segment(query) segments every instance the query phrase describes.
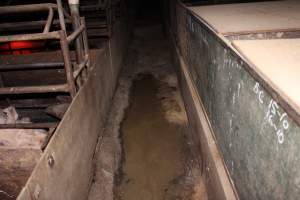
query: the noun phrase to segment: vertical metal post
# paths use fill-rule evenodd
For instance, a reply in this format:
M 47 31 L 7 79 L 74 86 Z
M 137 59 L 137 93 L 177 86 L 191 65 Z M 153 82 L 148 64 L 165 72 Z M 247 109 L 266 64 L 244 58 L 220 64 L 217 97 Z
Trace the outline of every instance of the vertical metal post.
M 79 0 L 70 0 L 68 1 L 72 19 L 72 23 L 73 29 L 74 31 L 79 28 L 81 24 L 80 24 L 79 5 Z M 75 41 L 76 56 L 77 66 L 81 63 L 82 63 L 84 59 L 83 44 L 82 38 L 80 34 Z M 76 81 L 77 85 L 80 86 L 82 85 L 82 81 L 80 77 L 81 76 L 79 76 Z
M 61 28 L 65 33 L 66 31 L 66 29 L 64 17 L 63 8 L 61 0 L 57 0 L 57 5 L 58 9 L 59 19 Z
M 105 13 L 106 11 L 107 30 L 108 32 L 108 37 L 110 38 L 112 34 L 112 14 L 111 7 L 110 3 L 107 7 Z
M 83 74 L 83 78 L 86 79 L 87 79 L 89 67 L 90 67 L 90 63 L 89 48 L 87 33 L 87 32 L 86 28 L 82 33 L 83 38 L 84 54 L 85 56 L 88 60 L 86 66 L 87 64 L 87 68 L 85 70 L 84 68 Z M 83 16 L 81 19 L 81 24 L 85 27 L 86 27 L 85 20 L 85 19 Z
M 59 31 L 60 39 L 60 43 L 62 51 L 65 67 L 65 71 L 69 88 L 70 93 L 72 98 L 75 97 L 76 92 L 76 88 L 74 80 L 73 71 L 70 56 L 69 45 L 68 47 L 67 37 L 65 31 L 61 31 L 63 30 Z
M 72 23 L 73 29 L 74 31 L 79 28 L 81 24 L 80 23 L 79 6 L 78 4 L 69 4 L 72 19 Z M 79 36 L 76 40 L 76 44 L 75 42 L 76 47 L 77 61 L 82 60 L 83 54 L 82 49 L 82 38 Z M 80 63 L 79 61 L 78 63 Z

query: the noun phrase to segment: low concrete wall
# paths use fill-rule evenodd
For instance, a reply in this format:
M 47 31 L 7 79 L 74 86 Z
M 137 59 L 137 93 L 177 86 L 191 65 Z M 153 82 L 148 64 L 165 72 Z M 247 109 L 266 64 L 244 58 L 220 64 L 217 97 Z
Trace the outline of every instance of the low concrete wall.
M 213 135 L 225 167 L 240 199 L 298 199 L 300 192 L 299 181 L 300 173 L 298 169 L 300 159 L 298 151 L 300 144 L 300 132 L 299 121 L 295 116 L 295 110 L 290 108 L 285 98 L 274 91 L 270 83 L 261 77 L 257 73 L 230 44 L 227 40 L 219 35 L 206 25 L 202 20 L 187 9 L 185 9 L 183 14 L 177 14 L 177 17 L 185 17 L 176 22 L 181 23 L 173 33 L 178 39 L 176 46 L 180 48 L 180 53 L 183 58 L 188 76 L 183 76 L 183 87 L 189 78 L 198 100 L 191 100 L 192 93 L 188 91 L 186 87 L 183 89 L 185 100 L 188 106 L 199 102 L 206 115 L 206 120 L 210 126 L 210 131 Z M 187 108 L 192 123 L 202 118 L 197 119 L 197 115 L 201 117 L 201 112 L 195 107 Z M 205 158 L 210 149 L 205 149 L 203 129 L 199 129 L 202 152 Z M 214 177 L 217 182 L 219 177 Z M 192 126 L 197 127 L 196 122 Z
M 176 29 L 170 29 L 170 37 L 173 48 L 174 65 L 175 65 L 178 76 L 181 91 L 184 101 L 187 113 L 189 125 L 188 126 L 189 133 L 194 140 L 192 146 L 196 146 L 195 151 L 198 153 L 203 175 L 205 182 L 209 199 L 218 199 L 222 200 L 226 199 L 231 200 L 238 199 L 235 189 L 231 182 L 231 179 L 229 175 L 220 150 L 216 142 L 212 128 L 204 106 L 194 81 L 192 72 L 186 61 L 189 54 L 188 47 L 186 23 L 187 11 L 183 5 L 178 3 L 175 7 L 176 11 L 175 20 L 171 21 L 170 27 L 176 27 Z M 171 24 L 176 24 L 176 26 Z
M 89 74 L 88 80 L 77 94 L 53 136 L 27 183 L 20 194 L 18 200 L 32 199 L 59 200 L 81 200 L 87 198 L 92 180 L 94 167 L 93 162 L 94 152 L 98 136 L 102 134 L 104 125 L 114 91 L 118 74 L 121 68 L 124 46 L 122 42 L 118 43 L 115 41 L 120 41 L 123 36 L 121 31 L 117 31 L 104 49 L 91 50 L 92 68 Z M 118 63 L 111 63 L 117 57 Z
M 237 199 L 234 187 L 232 186 L 230 178 L 228 175 L 226 167 L 223 161 L 221 153 L 215 141 L 214 134 L 201 99 L 194 84 L 192 80 L 191 75 L 188 70 L 188 67 L 179 53 L 178 49 L 174 51 L 174 57 L 175 65 L 178 70 L 178 74 L 181 92 L 183 97 L 187 113 L 188 119 L 188 123 L 189 133 L 194 140 L 194 144 L 192 145 L 198 146 L 199 159 L 202 166 L 201 167 L 203 171 L 203 176 L 206 185 L 208 197 L 210 199 L 218 199 L 222 200 L 226 199 L 231 200 Z M 176 47 L 174 44 L 174 50 Z

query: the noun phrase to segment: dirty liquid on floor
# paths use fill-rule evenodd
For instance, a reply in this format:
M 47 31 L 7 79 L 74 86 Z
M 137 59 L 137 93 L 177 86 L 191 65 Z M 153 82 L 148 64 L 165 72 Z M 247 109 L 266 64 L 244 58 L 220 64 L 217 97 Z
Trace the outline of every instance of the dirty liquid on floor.
M 122 200 L 160 200 L 165 199 L 165 196 L 172 181 L 182 174 L 184 170 L 184 141 L 185 141 L 183 132 L 184 128 L 180 126 L 167 121 L 160 101 L 157 95 L 159 82 L 149 75 L 141 77 L 133 82 L 131 97 L 131 105 L 128 109 L 124 120 L 121 129 L 123 145 L 123 154 L 122 177 L 119 189 L 119 198 Z
M 189 129 L 188 122 L 175 73 L 169 44 L 163 33 L 163 28 L 161 24 L 154 23 L 150 24 L 137 26 L 133 31 L 132 39 L 128 47 L 128 52 L 123 69 L 119 77 L 119 81 L 105 128 L 105 132 L 97 145 L 95 177 L 88 200 L 108 199 L 127 200 L 207 200 L 205 181 L 202 176 L 199 147 L 195 142 Z

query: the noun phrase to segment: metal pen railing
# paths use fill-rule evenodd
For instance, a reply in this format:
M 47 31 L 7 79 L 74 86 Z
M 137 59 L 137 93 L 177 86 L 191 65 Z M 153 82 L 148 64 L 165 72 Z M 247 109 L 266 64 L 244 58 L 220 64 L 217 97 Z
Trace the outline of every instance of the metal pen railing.
M 59 40 L 61 50 L 63 58 L 63 65 L 66 77 L 66 83 L 52 85 L 30 86 L 24 86 L 6 87 L 2 85 L 0 88 L 0 95 L 20 94 L 37 93 L 49 93 L 64 92 L 69 93 L 71 97 L 75 96 L 78 90 L 86 80 L 87 78 L 90 65 L 90 60 L 88 42 L 86 31 L 85 20 L 79 16 L 79 12 L 74 14 L 71 9 L 71 14 L 69 14 L 63 9 L 61 0 L 57 0 L 57 4 L 43 4 L 21 5 L 0 7 L 0 15 L 29 13 L 48 12 L 47 20 L 19 22 L 0 24 L 0 31 L 3 26 L 5 30 L 13 31 L 23 28 L 25 29 L 31 27 L 42 27 L 43 29 L 41 33 L 31 33 L 0 36 L 0 43 L 12 42 L 13 41 Z M 44 69 L 52 68 L 56 66 L 63 66 L 59 63 L 48 63 L 21 64 L 7 65 L 0 66 L 0 72 L 4 70 L 17 68 L 20 70 L 33 69 L 35 68 Z M 75 42 L 75 47 L 76 61 L 72 62 L 70 54 L 70 45 Z M 24 124 L 24 128 L 43 128 L 43 123 L 32 124 Z M 72 32 L 68 34 L 66 27 L 66 23 L 73 24 L 73 28 Z M 14 125 L 0 124 L 0 128 L 15 127 L 22 127 L 22 125 Z M 59 30 L 51 31 L 51 26 L 59 26 Z M 58 20 L 53 18 L 57 12 L 58 14 Z M 45 123 L 45 128 L 49 128 L 49 123 Z
M 67 82 L 66 84 L 59 85 L 55 85 L 24 87 L 14 87 L 0 88 L 0 94 L 11 94 L 34 93 L 57 92 L 69 92 L 72 97 L 74 97 L 77 90 L 75 82 L 78 78 L 83 79 L 77 85 L 80 87 L 86 75 L 88 66 L 90 64 L 89 59 L 89 51 L 86 34 L 85 24 L 83 18 L 79 18 L 78 22 L 79 26 L 69 35 L 67 34 L 65 21 L 71 22 L 75 20 L 63 8 L 60 0 L 57 0 L 57 5 L 53 4 L 44 4 L 22 5 L 0 7 L 0 15 L 9 14 L 31 13 L 32 12 L 48 11 L 48 15 L 47 20 L 43 21 L 33 22 L 17 23 L 17 27 L 25 25 L 40 25 L 44 23 L 43 33 L 35 33 L 23 34 L 0 36 L 0 42 L 22 41 L 45 40 L 51 40 L 55 39 L 60 41 L 60 47 L 62 52 Z M 71 62 L 69 45 L 76 40 L 82 41 L 76 49 L 77 58 L 75 63 Z M 57 11 L 59 16 L 59 20 L 60 30 L 56 31 L 50 31 L 51 25 L 53 24 L 54 12 Z M 6 23 L 4 27 L 12 29 L 15 27 L 14 23 Z M 47 63 L 41 63 L 41 66 L 47 67 Z M 84 71 L 84 75 L 82 77 L 78 76 Z M 28 65 L 24 65 L 24 69 L 27 69 Z M 23 69 L 20 65 L 18 69 Z M 82 54 L 78 51 L 84 52 Z

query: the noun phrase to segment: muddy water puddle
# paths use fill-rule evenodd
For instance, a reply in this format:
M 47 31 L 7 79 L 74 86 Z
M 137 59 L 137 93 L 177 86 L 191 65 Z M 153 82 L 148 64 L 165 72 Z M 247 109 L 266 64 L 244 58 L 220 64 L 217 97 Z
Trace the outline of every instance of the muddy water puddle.
M 184 127 L 167 121 L 160 99 L 157 96 L 159 82 L 150 75 L 147 75 L 133 82 L 130 104 L 131 104 L 127 111 L 126 115 L 121 128 L 123 147 L 123 155 L 122 176 L 118 190 L 120 200 L 161 200 L 166 199 L 166 195 L 171 183 L 184 173 L 184 163 L 185 159 L 184 146 Z

